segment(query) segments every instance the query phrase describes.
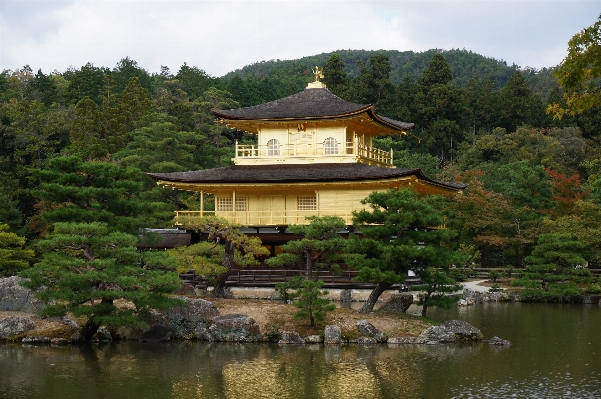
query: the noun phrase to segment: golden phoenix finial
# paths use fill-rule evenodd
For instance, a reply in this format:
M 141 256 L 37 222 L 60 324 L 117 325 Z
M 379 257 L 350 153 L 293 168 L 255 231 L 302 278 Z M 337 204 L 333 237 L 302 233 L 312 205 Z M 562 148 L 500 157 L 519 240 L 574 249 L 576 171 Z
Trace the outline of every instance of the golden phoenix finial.
M 320 80 L 318 79 L 323 78 L 324 78 L 323 71 L 323 70 L 320 71 L 318 66 L 317 65 L 313 71 L 312 69 L 312 71 L 315 76 L 315 82 L 319 82 Z

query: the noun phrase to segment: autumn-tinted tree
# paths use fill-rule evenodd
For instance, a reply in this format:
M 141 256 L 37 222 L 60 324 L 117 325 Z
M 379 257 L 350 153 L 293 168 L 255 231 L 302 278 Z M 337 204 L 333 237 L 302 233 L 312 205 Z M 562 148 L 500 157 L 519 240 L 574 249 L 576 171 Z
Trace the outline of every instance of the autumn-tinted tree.
M 573 36 L 568 43 L 568 54 L 555 70 L 554 73 L 559 83 L 565 90 L 566 108 L 559 103 L 553 103 L 548 108 L 548 112 L 552 112 L 555 118 L 561 119 L 564 115 L 573 115 L 601 106 L 601 88 L 599 81 L 601 74 L 601 15 L 594 24 Z

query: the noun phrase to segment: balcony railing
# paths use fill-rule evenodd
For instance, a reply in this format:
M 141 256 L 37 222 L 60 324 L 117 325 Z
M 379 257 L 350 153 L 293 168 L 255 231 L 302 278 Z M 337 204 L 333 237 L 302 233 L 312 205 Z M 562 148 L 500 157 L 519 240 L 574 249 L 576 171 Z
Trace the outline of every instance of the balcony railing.
M 307 225 L 310 222 L 305 218 L 308 216 L 339 216 L 345 221 L 347 225 L 352 225 L 352 210 L 332 209 L 324 209 L 320 210 L 289 210 L 255 211 L 176 211 L 176 217 L 175 221 L 176 225 L 181 225 L 181 218 L 198 217 L 213 215 L 224 218 L 230 222 L 248 226 L 279 226 L 293 224 Z
M 236 142 L 235 159 L 263 158 L 281 158 L 310 157 L 314 158 L 339 156 L 340 157 L 357 157 L 377 163 L 393 166 L 393 150 L 385 151 L 353 141 L 355 142 L 337 143 L 297 144 L 257 145 L 241 145 Z

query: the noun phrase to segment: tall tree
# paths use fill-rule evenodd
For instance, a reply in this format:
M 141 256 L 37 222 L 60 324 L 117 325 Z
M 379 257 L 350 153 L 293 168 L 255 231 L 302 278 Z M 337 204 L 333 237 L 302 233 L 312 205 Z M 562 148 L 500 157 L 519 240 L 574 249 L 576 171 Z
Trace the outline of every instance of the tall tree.
M 34 267 L 23 272 L 22 275 L 30 280 L 23 284 L 32 289 L 46 288 L 37 291 L 36 296 L 49 303 L 41 312 L 48 316 L 64 316 L 69 311 L 77 317 L 84 317 L 86 321 L 81 331 L 84 340 L 89 341 L 102 324 L 111 329 L 126 325 L 142 327 L 146 325 L 142 317 L 148 314 L 150 309 L 164 309 L 182 302 L 164 295 L 176 289 L 180 284 L 178 275 L 174 272 L 175 262 L 167 257 L 165 252 L 138 252 L 135 245 L 138 237 L 116 231 L 105 223 L 55 223 L 53 233 L 47 236 L 39 245 L 44 254 L 43 260 Z M 114 302 L 120 298 L 129 302 L 134 306 L 119 306 Z
M 307 225 L 290 225 L 287 230 L 293 233 L 302 235 L 303 238 L 296 240 L 292 240 L 280 247 L 284 252 L 266 260 L 266 263 L 271 266 L 305 265 L 305 278 L 309 280 L 313 278 L 312 272 L 317 268 L 326 268 L 334 266 L 337 262 L 341 260 L 343 250 L 346 244 L 346 240 L 340 236 L 340 231 L 343 231 L 346 227 L 344 220 L 338 217 L 330 216 L 319 217 L 317 216 L 311 216 L 306 218 L 311 222 Z
M 331 92 L 339 96 L 344 96 L 344 95 L 348 88 L 349 80 L 344 69 L 345 65 L 338 54 L 333 53 L 328 60 L 323 66 L 323 72 L 324 76 L 323 81 Z
M 35 192 L 38 198 L 47 203 L 53 204 L 52 209 L 44 212 L 42 216 L 48 223 L 65 222 L 103 222 L 111 226 L 112 230 L 136 234 L 139 227 L 146 227 L 152 223 L 153 204 L 141 202 L 137 199 L 144 188 L 142 182 L 142 174 L 138 169 L 130 168 L 114 163 L 95 161 L 84 161 L 78 156 L 66 156 L 51 159 L 46 168 L 38 172 L 41 183 L 39 187 Z
M 207 240 L 212 241 L 217 245 L 223 245 L 224 249 L 224 254 L 221 264 L 224 270 L 216 276 L 212 293 L 214 297 L 222 298 L 226 296 L 225 285 L 227 280 L 233 267 L 241 264 L 236 262 L 236 251 L 244 260 L 242 265 L 247 264 L 251 264 L 253 259 L 259 256 L 268 255 L 269 251 L 265 247 L 261 246 L 261 240 L 257 237 L 251 237 L 241 232 L 241 225 L 230 223 L 224 219 L 216 217 L 205 217 L 203 218 L 193 217 L 187 218 L 180 218 L 179 222 L 188 230 L 203 232 L 208 233 Z
M 353 223 L 361 233 L 353 235 L 349 241 L 347 262 L 350 266 L 359 270 L 357 281 L 377 283 L 360 312 L 371 312 L 380 295 L 394 284 L 405 281 L 408 271 L 412 270 L 419 276 L 427 277 L 430 273 L 429 268 L 434 267 L 447 272 L 450 265 L 459 261 L 459 253 L 451 248 L 451 240 L 457 235 L 452 229 L 436 228 L 444 224 L 445 199 L 440 196 L 432 195 L 421 197 L 412 188 L 390 189 L 385 192 L 374 192 L 361 202 L 369 205 L 369 209 L 354 212 Z
M 509 131 L 514 131 L 520 126 L 531 123 L 531 101 L 532 93 L 520 70 L 516 70 L 504 87 L 501 92 L 501 125 Z
M 599 81 L 601 74 L 601 14 L 596 22 L 573 36 L 568 43 L 568 54 L 555 70 L 554 74 L 558 81 L 565 91 L 564 97 L 566 101 L 566 108 L 559 103 L 553 103 L 547 108 L 547 112 L 553 113 L 554 118 L 561 118 L 565 115 L 574 115 L 601 106 L 601 87 Z
M 456 148 L 463 139 L 461 126 L 459 122 L 463 113 L 463 93 L 452 81 L 450 69 L 442 54 L 437 53 L 430 62 L 428 68 L 418 80 L 417 91 L 415 98 L 415 107 L 417 114 L 417 121 L 422 130 L 419 134 L 426 149 L 433 155 L 444 161 L 454 159 Z

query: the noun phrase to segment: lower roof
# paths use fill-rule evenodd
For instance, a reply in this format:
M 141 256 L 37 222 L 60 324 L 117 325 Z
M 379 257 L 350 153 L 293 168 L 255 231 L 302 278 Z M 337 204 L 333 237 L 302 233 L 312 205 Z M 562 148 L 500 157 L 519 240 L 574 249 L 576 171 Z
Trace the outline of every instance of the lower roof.
M 293 164 L 271 165 L 237 165 L 212 169 L 185 172 L 163 173 L 149 173 L 148 175 L 164 184 L 180 182 L 185 183 L 211 184 L 220 183 L 226 184 L 239 183 L 269 183 L 332 182 L 378 180 L 394 179 L 401 177 L 413 176 L 423 182 L 451 191 L 458 191 L 464 189 L 468 185 L 455 182 L 440 182 L 428 178 L 418 169 L 408 169 L 386 168 L 358 163 L 350 163 L 332 164 L 323 163 L 319 164 Z

